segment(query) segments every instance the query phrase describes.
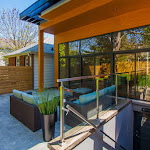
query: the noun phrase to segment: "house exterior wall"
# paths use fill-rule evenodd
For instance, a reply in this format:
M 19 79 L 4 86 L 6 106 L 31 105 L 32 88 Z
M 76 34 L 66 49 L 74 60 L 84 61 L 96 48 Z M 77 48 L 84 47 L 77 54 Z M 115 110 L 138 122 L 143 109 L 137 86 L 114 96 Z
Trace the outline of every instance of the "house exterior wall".
M 70 30 L 57 34 L 55 34 L 54 43 L 55 43 L 54 47 L 55 51 L 54 60 L 55 58 L 55 85 L 58 86 L 58 85 L 56 82 L 56 81 L 59 77 L 59 72 L 58 53 L 58 44 L 68 42 L 86 38 L 95 36 L 109 33 L 119 31 L 137 27 L 148 25 L 150 20 L 148 16 L 147 17 L 150 8 L 148 8 L 146 9 L 140 10 L 127 13 L 117 16 L 103 20 L 93 23 Z M 68 25 L 69 27 L 69 24 Z
M 44 58 L 44 88 L 46 88 L 53 87 L 54 85 L 54 56 L 52 55 L 45 55 Z M 38 55 L 34 55 L 34 89 L 38 89 L 38 73 L 39 75 L 38 70 Z
M 16 66 L 16 57 L 12 57 L 10 58 L 9 59 L 9 64 L 7 65 L 12 66 Z M 25 56 L 19 56 L 19 66 L 25 66 Z M 30 66 L 30 56 L 28 56 L 28 66 Z
M 16 66 L 16 57 L 12 57 L 10 58 L 9 59 L 9 66 Z
M 25 66 L 25 56 L 20 56 L 19 58 L 20 62 L 20 66 Z

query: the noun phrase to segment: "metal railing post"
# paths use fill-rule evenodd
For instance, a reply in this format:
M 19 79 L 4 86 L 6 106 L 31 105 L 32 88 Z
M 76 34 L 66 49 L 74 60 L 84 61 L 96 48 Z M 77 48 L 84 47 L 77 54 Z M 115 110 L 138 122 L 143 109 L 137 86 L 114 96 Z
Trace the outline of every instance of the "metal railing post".
M 64 141 L 64 108 L 63 110 L 64 106 L 64 89 L 63 82 L 61 82 L 60 91 L 60 145 L 63 145 Z
M 99 81 L 97 77 L 96 82 L 96 87 L 97 99 L 97 119 L 99 119 Z
M 127 75 L 127 99 L 129 99 L 129 72 Z
M 116 106 L 118 103 L 118 75 L 116 73 Z

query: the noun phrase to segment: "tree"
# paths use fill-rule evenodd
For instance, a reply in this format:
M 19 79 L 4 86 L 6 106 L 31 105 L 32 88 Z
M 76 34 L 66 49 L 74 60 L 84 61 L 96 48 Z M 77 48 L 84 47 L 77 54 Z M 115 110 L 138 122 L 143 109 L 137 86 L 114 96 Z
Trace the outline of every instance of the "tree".
M 0 37 L 3 38 L 3 41 L 4 39 L 7 46 L 8 47 L 10 47 L 10 49 L 15 50 L 19 49 L 28 45 L 29 44 L 34 43 L 37 38 L 38 33 L 37 31 L 37 27 L 36 25 L 19 20 L 19 10 L 18 10 L 14 8 L 13 9 L 3 10 L 0 14 Z

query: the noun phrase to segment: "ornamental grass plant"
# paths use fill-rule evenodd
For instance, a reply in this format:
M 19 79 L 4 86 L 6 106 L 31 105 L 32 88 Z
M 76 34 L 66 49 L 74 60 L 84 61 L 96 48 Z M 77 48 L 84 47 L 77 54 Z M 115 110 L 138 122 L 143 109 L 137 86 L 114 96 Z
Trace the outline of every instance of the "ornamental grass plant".
M 37 98 L 35 99 L 35 103 L 37 107 L 38 107 L 41 114 L 43 115 L 47 115 L 55 113 L 57 111 L 57 107 L 59 103 L 59 99 L 60 99 L 58 95 L 56 98 L 55 94 L 51 94 L 50 91 L 46 90 L 42 91 L 44 92 L 37 92 Z

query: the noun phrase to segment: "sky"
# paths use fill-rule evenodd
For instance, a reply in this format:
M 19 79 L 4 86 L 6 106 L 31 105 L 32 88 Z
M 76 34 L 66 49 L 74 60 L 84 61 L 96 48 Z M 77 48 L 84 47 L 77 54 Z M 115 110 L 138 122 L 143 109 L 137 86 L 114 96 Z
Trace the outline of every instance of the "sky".
M 0 11 L 4 9 L 2 8 L 6 9 L 11 8 L 16 8 L 20 10 L 20 12 L 21 12 L 27 8 L 35 2 L 37 1 L 35 0 L 0 0 Z
M 10 9 L 14 8 L 19 9 L 20 13 L 21 12 L 23 11 L 35 2 L 38 0 L 0 0 L 0 11 L 4 10 L 3 9 L 7 10 L 5 9 Z M 48 36 L 53 37 L 53 35 L 47 34 L 45 34 L 45 37 L 50 37 Z

